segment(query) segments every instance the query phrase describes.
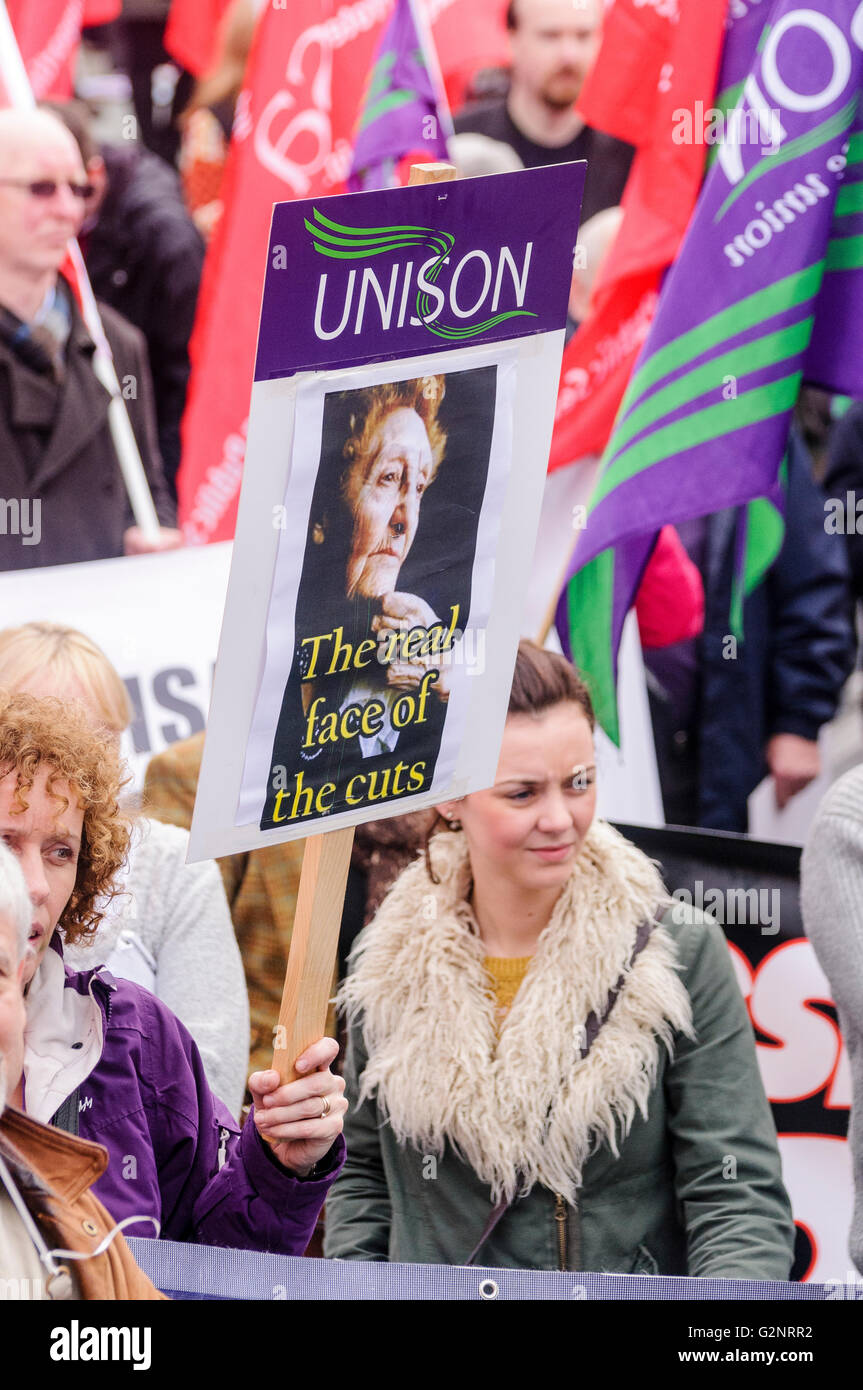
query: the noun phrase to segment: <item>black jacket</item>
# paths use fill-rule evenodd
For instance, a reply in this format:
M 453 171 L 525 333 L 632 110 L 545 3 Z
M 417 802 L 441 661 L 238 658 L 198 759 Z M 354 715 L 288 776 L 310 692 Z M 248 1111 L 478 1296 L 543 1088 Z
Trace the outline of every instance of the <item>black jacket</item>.
M 695 731 L 675 731 L 654 718 L 658 758 L 668 766 L 673 763 L 674 749 L 663 744 L 694 735 L 697 786 L 694 825 L 744 833 L 748 827 L 747 798 L 767 773 L 766 745 L 774 734 L 790 733 L 812 740 L 836 712 L 842 687 L 853 666 L 854 639 L 847 563 L 841 537 L 825 533 L 823 495 L 812 478 L 810 457 L 803 443 L 792 433 L 789 444 L 785 537 L 779 554 L 764 580 L 744 602 L 743 636 L 734 655 L 729 623 L 739 509 L 730 508 L 710 517 L 702 569 L 705 588 L 705 626 L 698 644 L 699 690 Z
M 190 369 L 188 345 L 193 325 L 205 246 L 184 205 L 178 176 L 163 160 L 146 150 L 106 146 L 102 150 L 108 176 L 108 189 L 96 224 L 83 239 L 86 265 L 96 297 L 109 304 L 140 329 L 146 338 L 155 395 L 160 450 L 166 475 L 172 486 L 180 460 L 180 423 L 185 404 Z
M 863 401 L 853 403 L 843 417 L 834 424 L 830 438 L 827 465 L 823 485 L 827 498 L 839 500 L 849 562 L 853 590 L 856 599 L 863 599 L 863 515 L 858 526 L 857 513 L 857 500 L 863 501 Z M 848 492 L 852 494 L 849 507 Z
M 108 426 L 108 393 L 95 376 L 92 363 L 94 347 L 79 312 L 74 307 L 66 357 L 66 374 L 57 403 L 55 385 L 18 359 L 7 344 L 0 340 L 0 496 L 6 504 L 0 518 L 0 570 L 26 569 L 123 555 L 123 532 L 134 523 Z M 157 444 L 152 391 L 144 342 L 140 334 L 110 309 L 102 307 L 103 324 L 160 521 L 165 526 L 175 525 L 175 508 L 164 477 Z M 30 532 L 37 543 L 26 544 L 10 523 L 9 501 L 27 508 L 28 527 L 38 502 L 39 526 Z

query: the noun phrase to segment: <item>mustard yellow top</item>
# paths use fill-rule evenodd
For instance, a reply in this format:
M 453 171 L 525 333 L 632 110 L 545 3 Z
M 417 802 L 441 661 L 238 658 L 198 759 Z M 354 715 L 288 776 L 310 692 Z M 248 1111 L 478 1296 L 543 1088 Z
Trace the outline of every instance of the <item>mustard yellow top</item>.
M 497 1025 L 499 1029 L 509 1011 L 533 956 L 518 958 L 500 958 L 485 956 L 484 965 L 490 980 L 490 991 L 496 1002 Z

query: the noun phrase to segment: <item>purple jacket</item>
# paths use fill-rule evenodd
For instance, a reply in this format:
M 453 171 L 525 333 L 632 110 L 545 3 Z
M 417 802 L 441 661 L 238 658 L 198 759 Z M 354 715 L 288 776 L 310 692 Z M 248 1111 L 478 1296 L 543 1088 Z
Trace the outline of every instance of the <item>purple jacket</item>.
M 128 980 L 116 979 L 103 969 L 73 973 L 67 966 L 65 988 L 92 995 L 103 1013 L 102 1057 L 79 1089 L 79 1135 L 106 1146 L 110 1156 L 108 1168 L 92 1189 L 117 1221 L 134 1214 L 154 1215 L 160 1222 L 162 1238 L 293 1255 L 303 1255 L 327 1192 L 344 1161 L 344 1141 L 341 1135 L 310 1179 L 290 1175 L 270 1153 L 249 1116 L 242 1130 L 208 1087 L 198 1047 L 184 1026 L 155 995 Z M 128 1228 L 128 1234 L 146 1236 L 155 1234 L 150 1223 Z

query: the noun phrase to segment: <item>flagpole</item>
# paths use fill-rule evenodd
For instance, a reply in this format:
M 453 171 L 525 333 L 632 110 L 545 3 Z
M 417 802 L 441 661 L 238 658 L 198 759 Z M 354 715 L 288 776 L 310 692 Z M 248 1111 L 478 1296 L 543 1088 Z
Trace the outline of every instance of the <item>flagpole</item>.
M 148 541 L 158 540 L 160 526 L 138 447 L 125 405 L 110 349 L 77 241 L 71 240 L 68 247 L 81 295 L 84 322 L 95 345 L 94 372 L 110 396 L 108 419 L 112 440 L 135 521 Z M 10 106 L 16 109 L 36 109 L 37 105 L 4 0 L 0 0 L 0 75 Z
M 5 0 L 0 0 L 0 71 L 10 105 L 17 108 L 35 107 L 36 103 L 7 10 Z
M 443 127 L 444 140 L 448 140 L 455 134 L 436 46 L 430 24 L 423 9 L 417 4 L 417 0 L 407 0 L 422 45 L 428 71 L 437 92 L 437 105 Z

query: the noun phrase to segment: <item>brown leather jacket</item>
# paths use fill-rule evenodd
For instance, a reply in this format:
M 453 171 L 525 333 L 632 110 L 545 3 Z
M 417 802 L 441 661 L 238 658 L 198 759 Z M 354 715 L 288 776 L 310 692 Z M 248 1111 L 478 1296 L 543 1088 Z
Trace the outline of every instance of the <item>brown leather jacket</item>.
M 89 1189 L 107 1166 L 108 1156 L 104 1147 L 37 1122 L 14 1108 L 7 1107 L 0 1117 L 0 1152 L 50 1249 L 93 1252 L 116 1223 Z M 135 1262 L 121 1232 L 101 1255 L 70 1263 L 83 1300 L 152 1300 L 164 1298 Z

